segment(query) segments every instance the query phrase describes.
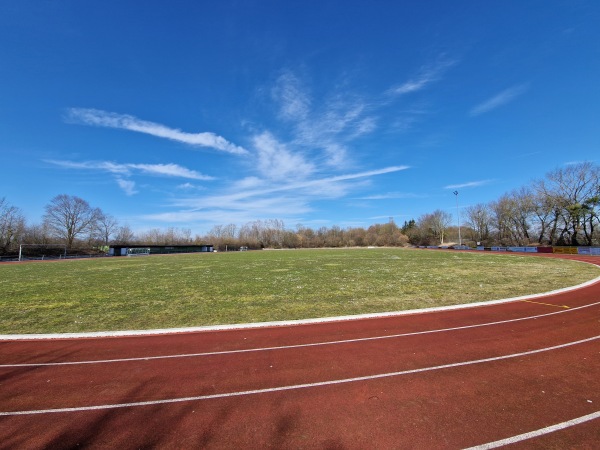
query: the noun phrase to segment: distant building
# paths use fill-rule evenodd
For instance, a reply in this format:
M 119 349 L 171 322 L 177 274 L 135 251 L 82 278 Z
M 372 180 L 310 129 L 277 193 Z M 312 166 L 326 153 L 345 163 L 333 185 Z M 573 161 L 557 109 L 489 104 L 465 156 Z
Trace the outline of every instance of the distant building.
M 141 252 L 136 252 L 136 249 L 147 249 L 147 254 L 169 254 L 213 252 L 215 246 L 206 244 L 206 245 L 130 245 L 113 245 L 109 247 L 109 256 L 126 256 L 129 254 L 141 254 Z

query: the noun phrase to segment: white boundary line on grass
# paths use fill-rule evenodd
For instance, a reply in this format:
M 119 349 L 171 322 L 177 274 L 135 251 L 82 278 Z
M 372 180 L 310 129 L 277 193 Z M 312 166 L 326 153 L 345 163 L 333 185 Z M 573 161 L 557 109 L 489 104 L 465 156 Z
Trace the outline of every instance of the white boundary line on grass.
M 343 384 L 364 381 L 369 381 L 445 369 L 505 360 L 557 350 L 594 341 L 600 339 L 600 335 L 588 338 L 544 348 L 500 356 L 428 367 L 349 378 L 301 384 L 274 387 L 242 391 L 238 391 L 196 396 L 113 404 L 58 408 L 35 410 L 9 411 L 0 411 L 0 417 L 7 416 L 16 416 L 37 414 L 60 413 L 78 412 L 148 406 L 217 399 L 245 396 L 303 389 Z
M 365 319 L 393 317 L 407 315 L 471 308 L 482 306 L 487 306 L 546 297 L 583 288 L 600 282 L 600 276 L 587 282 L 578 285 L 542 293 L 496 300 L 456 305 L 391 312 L 308 319 L 251 323 L 177 328 L 146 330 L 130 330 L 72 333 L 40 334 L 20 334 L 0 335 L 0 340 L 36 340 L 82 338 L 115 337 L 159 335 L 211 331 L 250 329 L 272 327 L 314 324 Z

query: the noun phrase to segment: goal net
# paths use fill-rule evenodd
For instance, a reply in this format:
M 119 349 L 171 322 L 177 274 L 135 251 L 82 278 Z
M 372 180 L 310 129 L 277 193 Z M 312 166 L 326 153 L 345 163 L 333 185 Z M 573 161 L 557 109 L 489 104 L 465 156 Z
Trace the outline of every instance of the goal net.
M 61 259 L 67 257 L 67 246 L 63 244 L 20 244 L 19 249 L 19 255 L 18 260 L 45 259 Z

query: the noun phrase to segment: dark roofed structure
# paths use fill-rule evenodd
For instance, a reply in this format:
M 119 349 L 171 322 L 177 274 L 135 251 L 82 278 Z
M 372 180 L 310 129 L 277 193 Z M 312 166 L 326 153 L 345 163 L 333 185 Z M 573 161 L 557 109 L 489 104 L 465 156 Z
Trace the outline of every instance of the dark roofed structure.
M 111 245 L 109 248 L 109 256 L 126 256 L 133 253 L 140 254 L 139 252 L 135 252 L 136 249 L 148 249 L 147 254 L 169 254 L 192 253 L 214 252 L 214 246 L 210 244 L 196 245 L 157 245 L 153 244 L 149 245 L 141 245 L 137 244 L 135 245 Z M 135 250 L 132 253 L 129 249 Z

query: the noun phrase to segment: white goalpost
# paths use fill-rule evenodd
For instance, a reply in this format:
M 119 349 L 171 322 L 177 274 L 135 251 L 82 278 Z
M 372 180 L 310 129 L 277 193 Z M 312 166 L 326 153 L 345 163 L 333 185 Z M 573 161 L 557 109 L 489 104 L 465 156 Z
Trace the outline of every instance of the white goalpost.
M 61 248 L 65 250 L 59 256 L 59 258 L 67 258 L 67 246 L 64 244 L 19 244 L 19 252 L 18 261 L 22 261 L 23 257 L 23 247 L 30 247 L 53 248 Z M 46 255 L 42 255 L 40 259 L 44 259 Z

